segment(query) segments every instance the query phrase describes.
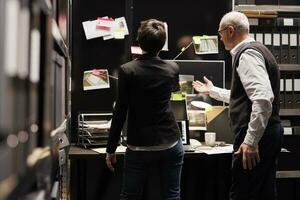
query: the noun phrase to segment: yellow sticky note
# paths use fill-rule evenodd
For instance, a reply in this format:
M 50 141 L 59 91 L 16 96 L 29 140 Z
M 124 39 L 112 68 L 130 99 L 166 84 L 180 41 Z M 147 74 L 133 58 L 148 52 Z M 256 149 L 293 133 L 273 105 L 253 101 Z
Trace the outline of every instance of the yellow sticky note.
M 194 45 L 195 44 L 200 44 L 201 42 L 201 37 L 199 36 L 193 36 Z
M 123 29 L 118 29 L 114 30 L 113 34 L 114 32 L 114 38 L 117 39 L 124 39 L 125 38 L 125 34 Z
M 171 100 L 176 101 L 181 101 L 186 99 L 186 95 L 187 94 L 183 93 L 179 92 L 181 93 L 172 93 L 171 98 Z

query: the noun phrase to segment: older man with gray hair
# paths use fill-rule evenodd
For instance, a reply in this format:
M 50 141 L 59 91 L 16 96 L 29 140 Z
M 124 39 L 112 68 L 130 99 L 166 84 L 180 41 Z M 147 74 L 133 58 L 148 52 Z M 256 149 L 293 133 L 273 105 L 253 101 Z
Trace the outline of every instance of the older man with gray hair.
M 277 63 L 271 52 L 262 44 L 249 37 L 249 23 L 247 18 L 244 14 L 233 11 L 223 16 L 220 23 L 218 32 L 226 50 L 230 51 L 232 58 L 232 75 L 231 90 L 228 90 L 215 87 L 211 81 L 204 77 L 204 83 L 196 80 L 193 84 L 194 88 L 201 93 L 208 93 L 212 98 L 229 103 L 229 109 L 231 125 L 233 131 L 235 135 L 234 146 L 234 151 L 232 161 L 232 185 L 230 191 L 230 199 L 237 200 L 276 199 L 276 162 L 281 146 L 283 131 L 279 117 L 279 111 L 280 75 Z

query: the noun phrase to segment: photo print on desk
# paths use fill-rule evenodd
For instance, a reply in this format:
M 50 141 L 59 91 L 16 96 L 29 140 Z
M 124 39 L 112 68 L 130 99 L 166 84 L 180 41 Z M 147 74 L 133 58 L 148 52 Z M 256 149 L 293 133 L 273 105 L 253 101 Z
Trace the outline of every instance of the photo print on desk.
M 188 94 L 186 97 L 187 107 L 187 111 L 189 122 L 189 129 L 192 130 L 206 130 L 207 126 L 206 114 L 206 110 L 205 106 L 201 107 L 194 105 L 198 105 L 194 103 L 200 103 L 204 105 L 208 104 L 206 102 L 205 104 L 203 97 L 198 95 L 199 94 Z
M 101 89 L 110 88 L 109 77 L 108 70 L 106 69 L 94 69 L 92 70 L 84 71 L 83 82 L 83 90 L 90 90 Z

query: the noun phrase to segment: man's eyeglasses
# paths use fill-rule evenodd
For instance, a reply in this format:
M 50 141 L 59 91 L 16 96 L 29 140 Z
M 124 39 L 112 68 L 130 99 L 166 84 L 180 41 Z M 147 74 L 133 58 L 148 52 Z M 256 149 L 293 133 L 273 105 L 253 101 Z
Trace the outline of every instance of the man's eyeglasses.
M 221 37 L 221 33 L 225 30 L 229 28 L 229 26 L 225 26 L 225 27 L 219 30 L 218 31 L 218 32 Z

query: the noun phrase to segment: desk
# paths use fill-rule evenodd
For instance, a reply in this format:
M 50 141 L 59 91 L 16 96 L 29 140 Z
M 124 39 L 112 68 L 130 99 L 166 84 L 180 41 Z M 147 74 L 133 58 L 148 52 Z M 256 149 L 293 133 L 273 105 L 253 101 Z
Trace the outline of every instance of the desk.
M 80 147 L 72 146 L 69 151 L 70 167 L 70 190 L 71 200 L 118 200 L 121 188 L 122 179 L 124 154 L 117 154 L 117 163 L 115 172 L 111 173 L 107 168 L 105 162 L 105 154 L 100 154 L 88 149 L 84 149 Z M 228 192 L 230 187 L 230 180 L 231 154 L 208 155 L 201 153 L 189 152 L 185 154 L 184 163 L 182 171 L 181 188 L 181 194 L 182 200 L 226 200 L 228 196 Z M 149 179 L 145 186 L 144 197 L 145 200 L 161 200 L 159 178 L 153 175 Z M 156 168 L 149 172 L 155 174 Z
M 71 200 L 118 200 L 121 188 L 123 167 L 124 154 L 117 154 L 117 163 L 115 172 L 111 173 L 107 168 L 105 162 L 105 154 L 99 154 L 94 151 L 80 147 L 72 146 L 69 151 L 70 169 L 70 190 Z M 230 173 L 231 161 L 231 154 L 208 155 L 201 153 L 189 152 L 185 154 L 184 163 L 182 171 L 181 188 L 181 194 L 182 200 L 227 200 L 231 181 Z M 300 197 L 300 185 L 299 158 L 295 163 L 295 155 L 288 153 L 281 153 L 279 157 L 279 170 L 290 170 L 288 171 L 277 171 L 277 179 L 278 200 L 298 200 Z M 151 176 L 146 185 L 143 200 L 160 200 L 160 186 L 158 176 Z M 284 177 L 286 172 L 291 172 L 290 169 L 295 174 L 299 174 L 299 177 Z M 155 168 L 151 173 L 155 174 Z

